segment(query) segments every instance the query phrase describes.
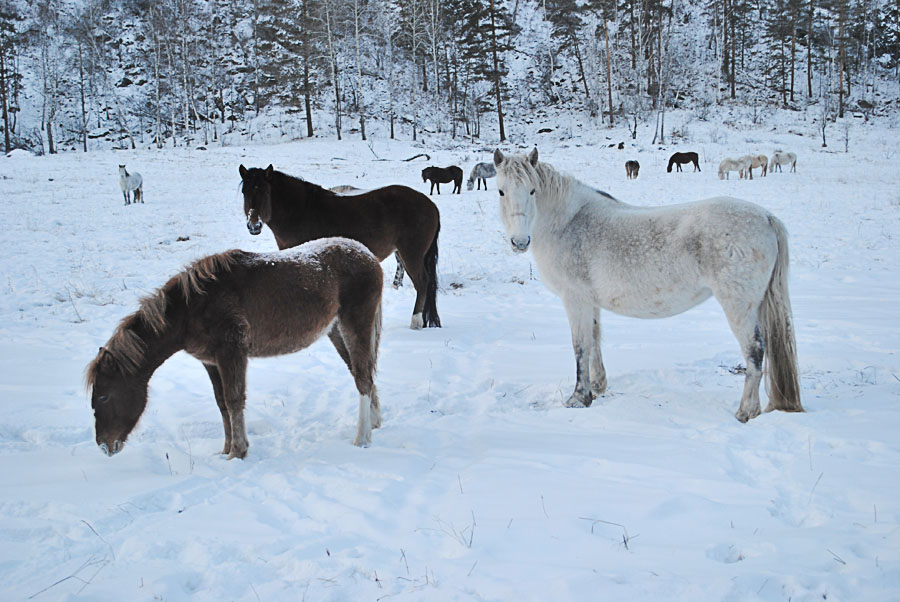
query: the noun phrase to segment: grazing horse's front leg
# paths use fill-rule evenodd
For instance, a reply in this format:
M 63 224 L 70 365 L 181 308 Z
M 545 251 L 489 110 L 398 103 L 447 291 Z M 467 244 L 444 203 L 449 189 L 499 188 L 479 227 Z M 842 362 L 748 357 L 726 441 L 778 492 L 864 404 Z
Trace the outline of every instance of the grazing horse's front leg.
M 592 304 L 584 302 L 580 299 L 563 298 L 564 304 L 569 321 L 576 364 L 576 380 L 574 392 L 564 404 L 568 407 L 588 407 L 592 404 L 591 383 L 591 356 L 593 352 L 593 308 Z
M 593 307 L 592 334 L 592 345 L 590 361 L 590 378 L 591 392 L 594 397 L 599 396 L 605 393 L 607 388 L 607 378 L 604 364 L 603 363 L 601 349 L 601 334 L 600 311 L 599 307 Z

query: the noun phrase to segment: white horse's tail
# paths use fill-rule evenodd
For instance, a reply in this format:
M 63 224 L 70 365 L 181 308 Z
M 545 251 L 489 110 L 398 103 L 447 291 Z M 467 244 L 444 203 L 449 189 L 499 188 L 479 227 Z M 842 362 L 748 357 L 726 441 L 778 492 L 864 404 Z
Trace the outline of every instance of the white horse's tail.
M 804 411 L 801 405 L 796 344 L 787 282 L 789 258 L 786 229 L 779 219 L 770 214 L 769 221 L 776 234 L 778 250 L 775 266 L 760 311 L 760 322 L 764 332 L 766 353 L 767 391 L 770 400 L 766 411 L 777 410 L 796 412 Z

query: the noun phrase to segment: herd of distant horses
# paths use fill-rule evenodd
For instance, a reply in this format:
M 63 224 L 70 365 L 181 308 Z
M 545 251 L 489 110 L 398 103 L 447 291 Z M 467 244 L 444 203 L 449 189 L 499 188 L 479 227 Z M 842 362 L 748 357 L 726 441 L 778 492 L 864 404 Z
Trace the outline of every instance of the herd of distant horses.
M 375 378 L 381 336 L 383 279 L 380 263 L 393 253 L 399 263 L 393 286 L 398 287 L 406 271 L 416 291 L 410 328 L 442 327 L 437 308 L 440 211 L 428 195 L 400 183 L 365 191 L 349 185 L 327 188 L 273 168 L 238 166 L 248 233 L 258 235 L 268 226 L 279 250 L 268 254 L 231 250 L 197 259 L 140 302 L 138 310 L 123 319 L 85 371 L 94 414 L 96 443 L 109 457 L 120 452 L 147 406 L 149 381 L 155 370 L 177 351 L 185 351 L 204 364 L 222 418 L 225 437 L 222 453 L 229 458 L 245 458 L 250 448 L 244 421 L 248 358 L 293 354 L 326 335 L 352 375 L 360 398 L 355 446 L 367 446 L 382 420 Z M 495 177 L 500 217 L 513 254 L 531 250 L 543 283 L 561 298 L 570 324 L 575 362 L 575 387 L 565 406 L 587 407 L 608 388 L 601 350 L 601 309 L 636 318 L 663 318 L 681 313 L 715 296 L 744 355 L 744 389 L 735 418 L 744 423 L 762 413 L 758 387 L 766 376 L 767 411 L 802 412 L 795 335 L 787 283 L 788 263 L 787 230 L 771 212 L 753 203 L 722 197 L 674 205 L 639 207 L 624 202 L 541 161 L 536 148 L 531 153 L 508 156 L 496 149 L 492 162 L 474 165 L 466 185 L 469 191 Z M 796 154 L 779 150 L 771 155 L 750 155 L 721 161 L 718 177 L 726 179 L 732 170 L 752 179 L 752 169 L 796 171 Z M 453 193 L 461 194 L 462 168 L 429 166 L 421 178 L 440 194 L 440 184 L 453 182 Z M 126 204 L 143 202 L 142 177 L 119 166 L 120 183 Z M 701 171 L 696 151 L 672 154 L 666 171 L 688 164 Z M 636 179 L 641 165 L 634 159 L 625 163 L 627 179 Z

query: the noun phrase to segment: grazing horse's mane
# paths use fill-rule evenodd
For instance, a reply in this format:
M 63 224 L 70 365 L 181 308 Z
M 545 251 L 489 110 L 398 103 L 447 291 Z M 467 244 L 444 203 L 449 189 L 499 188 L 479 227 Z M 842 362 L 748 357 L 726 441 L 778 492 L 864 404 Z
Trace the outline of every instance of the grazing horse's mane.
M 85 382 L 88 389 L 92 388 L 99 374 L 101 361 L 107 354 L 124 374 L 134 375 L 143 360 L 147 344 L 137 330 L 142 325 L 158 336 L 169 324 L 169 319 L 166 314 L 166 310 L 173 298 L 180 295 L 185 303 L 189 303 L 192 294 L 201 295 L 206 294 L 206 285 L 215 280 L 220 273 L 229 271 L 245 253 L 240 250 L 231 250 L 195 261 L 153 293 L 142 298 L 138 310 L 122 319 L 112 336 L 86 370 Z

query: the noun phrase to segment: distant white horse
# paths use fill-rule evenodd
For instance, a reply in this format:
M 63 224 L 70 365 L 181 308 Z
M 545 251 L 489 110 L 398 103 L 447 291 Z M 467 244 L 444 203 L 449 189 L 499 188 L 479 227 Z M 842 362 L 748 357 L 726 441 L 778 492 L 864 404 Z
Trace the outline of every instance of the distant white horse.
M 494 152 L 501 216 L 514 252 L 525 252 L 530 246 L 544 283 L 561 297 L 569 319 L 576 362 L 576 389 L 565 404 L 570 407 L 585 407 L 606 390 L 607 381 L 600 348 L 600 308 L 638 318 L 660 318 L 679 314 L 713 296 L 718 300 L 741 347 L 747 365 L 743 394 L 736 416 L 742 423 L 760 414 L 759 385 L 766 361 L 770 410 L 801 411 L 795 342 L 787 283 L 788 253 L 786 229 L 777 218 L 756 204 L 724 197 L 666 207 L 639 207 L 626 204 L 538 161 L 537 148 L 528 155 L 504 156 L 499 149 Z
M 782 171 L 782 165 L 790 165 L 791 167 L 790 172 L 796 172 L 796 167 L 797 157 L 795 153 L 791 152 L 785 152 L 781 150 L 776 150 L 769 161 L 768 168 L 771 171 Z
M 368 191 L 351 185 L 338 185 L 330 188 L 331 191 L 344 196 L 351 196 L 363 193 Z M 392 286 L 396 289 L 402 286 L 403 279 L 405 272 L 399 253 L 396 250 L 394 254 L 397 264 L 395 275 Z
M 119 165 L 120 185 L 125 201 L 125 206 L 132 203 L 131 195 L 132 191 L 134 195 L 134 203 L 143 203 L 142 182 L 142 176 L 137 172 L 130 174 L 127 171 L 125 165 Z
M 764 155 L 746 155 L 739 158 L 738 160 L 747 163 L 748 165 L 740 170 L 740 177 L 743 178 L 753 179 L 752 169 L 757 167 L 762 168 L 762 175 L 766 176 L 767 164 L 768 158 Z
M 722 160 L 719 166 L 718 173 L 719 179 L 730 179 L 729 175 L 731 171 L 739 172 L 740 178 L 744 172 L 749 170 L 750 164 L 751 163 L 749 157 L 745 156 L 738 159 L 726 158 Z
M 467 181 L 467 190 L 470 191 L 474 188 L 476 180 L 478 184 L 478 190 L 480 190 L 482 182 L 484 183 L 485 190 L 487 190 L 487 186 L 486 179 L 496 177 L 496 172 L 494 166 L 490 163 L 485 163 L 477 163 L 473 168 Z

